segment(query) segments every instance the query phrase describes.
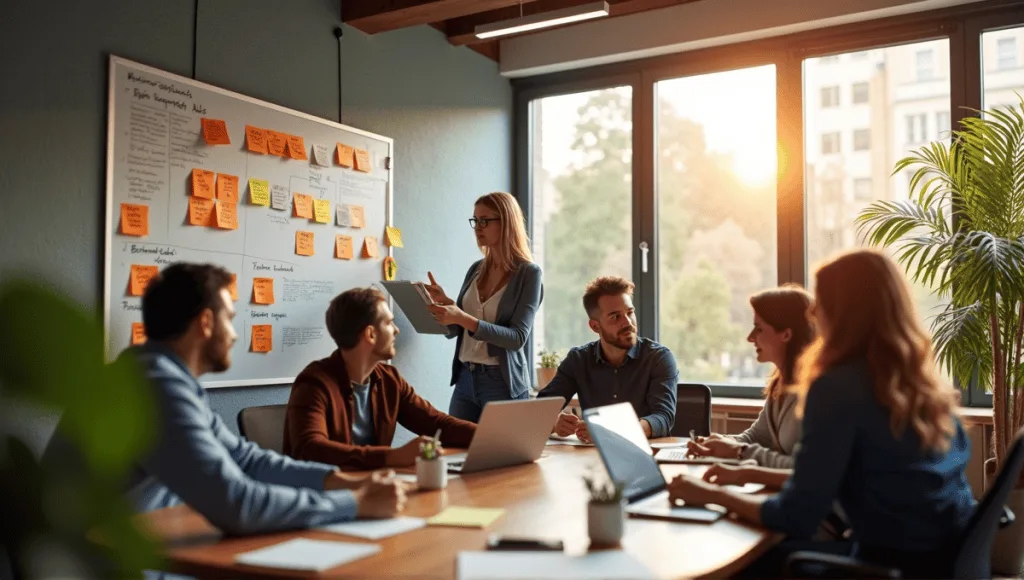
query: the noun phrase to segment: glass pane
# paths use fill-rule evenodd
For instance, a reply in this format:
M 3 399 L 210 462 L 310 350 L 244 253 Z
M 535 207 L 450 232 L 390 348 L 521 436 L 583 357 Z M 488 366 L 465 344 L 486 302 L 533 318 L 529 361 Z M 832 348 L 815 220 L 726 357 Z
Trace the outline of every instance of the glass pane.
M 595 340 L 597 336 L 589 329 L 581 301 L 585 285 L 599 275 L 618 275 L 632 280 L 632 87 L 618 87 L 595 91 L 542 98 L 531 102 L 532 127 L 531 158 L 533 174 L 532 190 L 533 242 L 534 257 L 544 272 L 545 296 L 537 315 L 533 332 L 535 351 L 554 350 L 564 354 L 570 348 Z
M 770 368 L 757 363 L 752 349 L 745 339 L 753 321 L 748 299 L 752 293 L 777 284 L 776 139 L 775 66 L 768 66 L 662 81 L 656 85 L 657 105 L 657 225 L 659 232 L 659 340 L 673 351 L 679 365 L 681 381 L 740 384 L 761 387 Z M 839 89 L 816 90 L 814 102 L 836 107 Z
M 948 137 L 950 120 L 949 41 L 939 40 L 804 60 L 806 243 L 807 277 L 812 285 L 814 267 L 837 252 L 862 245 L 854 220 L 860 211 L 877 200 L 899 200 L 908 198 L 910 173 L 892 176 L 892 169 L 897 161 L 928 142 Z M 823 88 L 837 83 L 866 92 L 864 102 L 843 102 L 835 108 L 816 107 L 813 97 Z M 940 301 L 925 287 L 918 285 L 914 289 L 920 313 L 926 321 L 939 312 Z M 835 148 L 818 146 L 825 136 L 840 141 Z
M 1020 102 L 1016 93 L 1024 96 L 1024 27 L 986 32 L 982 36 L 983 72 L 983 108 L 988 109 L 1004 106 L 1018 106 Z

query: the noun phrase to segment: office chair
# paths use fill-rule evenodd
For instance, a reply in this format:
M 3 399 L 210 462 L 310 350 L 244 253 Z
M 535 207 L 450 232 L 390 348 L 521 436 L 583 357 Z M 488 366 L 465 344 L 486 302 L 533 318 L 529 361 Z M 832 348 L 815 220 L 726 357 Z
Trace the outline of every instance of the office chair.
M 1015 439 L 994 483 L 978 504 L 966 527 L 951 548 L 951 566 L 947 577 L 954 578 L 974 579 L 991 578 L 991 553 L 993 541 L 998 530 L 1014 523 L 1014 515 L 1005 505 L 1010 492 L 1014 489 L 1024 465 L 1024 429 Z M 787 559 L 785 577 L 844 578 L 902 578 L 902 572 L 897 569 L 867 564 L 854 558 L 809 552 L 796 552 Z
M 239 431 L 243 436 L 256 443 L 263 448 L 281 453 L 283 449 L 283 432 L 287 405 L 281 404 L 243 408 L 238 414 L 237 419 Z
M 707 436 L 711 434 L 711 390 L 707 385 L 699 384 L 677 384 L 677 400 L 675 422 L 670 434 L 677 437 L 690 437 L 690 429 L 698 436 Z

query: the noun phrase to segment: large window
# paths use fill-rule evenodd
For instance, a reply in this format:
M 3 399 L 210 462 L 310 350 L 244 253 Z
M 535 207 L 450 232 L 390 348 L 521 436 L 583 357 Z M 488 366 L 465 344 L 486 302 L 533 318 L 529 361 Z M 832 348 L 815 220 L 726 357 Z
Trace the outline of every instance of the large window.
M 1024 27 L 994 31 L 984 33 L 981 38 L 983 62 L 983 108 L 988 109 L 1004 106 L 1018 106 L 1020 102 L 1018 95 L 1024 96 L 1024 67 L 1019 66 L 1019 52 L 1024 45 Z
M 750 345 L 744 341 L 753 321 L 748 299 L 751 293 L 777 284 L 775 66 L 766 66 L 662 81 L 655 84 L 657 221 L 659 244 L 659 308 L 658 337 L 675 354 L 682 382 L 705 382 L 762 385 L 769 369 L 757 363 Z
M 531 103 L 533 134 L 532 159 L 532 230 L 535 259 L 544 271 L 544 300 L 536 317 L 533 336 L 535 352 L 553 350 L 562 352 L 598 338 L 589 328 L 580 302 L 587 281 L 600 275 L 618 275 L 632 279 L 631 239 L 632 235 L 632 91 L 628 86 L 537 99 Z

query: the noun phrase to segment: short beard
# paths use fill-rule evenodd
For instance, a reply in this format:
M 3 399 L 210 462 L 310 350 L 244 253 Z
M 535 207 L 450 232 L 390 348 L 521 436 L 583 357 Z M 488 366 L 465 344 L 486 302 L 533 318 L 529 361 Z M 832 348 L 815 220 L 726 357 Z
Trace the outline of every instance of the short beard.
M 632 340 L 627 340 L 620 338 L 618 334 L 606 334 L 602 329 L 601 337 L 605 342 L 623 350 L 628 350 L 636 344 L 638 339 L 634 329 L 632 332 Z

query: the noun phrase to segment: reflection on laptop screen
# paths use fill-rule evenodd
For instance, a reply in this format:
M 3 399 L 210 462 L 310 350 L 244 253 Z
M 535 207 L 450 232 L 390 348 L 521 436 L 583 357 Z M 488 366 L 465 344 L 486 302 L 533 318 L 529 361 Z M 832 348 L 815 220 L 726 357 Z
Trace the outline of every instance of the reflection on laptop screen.
M 629 402 L 586 410 L 584 417 L 592 438 L 597 446 L 610 478 L 624 484 L 624 495 L 628 501 L 664 488 L 666 484 L 656 461 L 652 456 L 650 446 L 639 424 L 639 420 Z

